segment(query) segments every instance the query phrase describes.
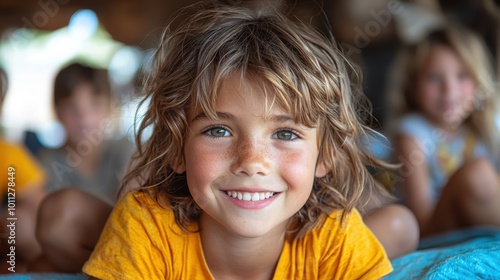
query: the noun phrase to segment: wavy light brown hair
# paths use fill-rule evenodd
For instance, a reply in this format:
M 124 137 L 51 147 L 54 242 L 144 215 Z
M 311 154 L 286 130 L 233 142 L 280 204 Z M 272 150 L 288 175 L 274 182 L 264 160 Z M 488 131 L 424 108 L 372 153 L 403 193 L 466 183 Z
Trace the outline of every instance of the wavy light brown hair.
M 296 122 L 312 127 L 318 127 L 321 141 L 319 156 L 331 169 L 327 176 L 315 180 L 312 192 L 307 202 L 291 221 L 296 225 L 294 232 L 298 238 L 317 225 L 321 219 L 336 209 L 344 209 L 344 215 L 353 208 L 364 206 L 372 191 L 385 194 L 385 190 L 375 183 L 366 166 L 385 168 L 387 164 L 376 159 L 364 150 L 360 140 L 371 129 L 362 122 L 370 116 L 366 99 L 359 89 L 359 81 L 352 66 L 341 53 L 333 41 L 327 39 L 311 27 L 288 19 L 277 11 L 256 11 L 241 7 L 213 5 L 201 7 L 194 15 L 188 17 L 173 31 L 167 28 L 154 58 L 154 66 L 144 88 L 145 99 L 149 104 L 136 136 L 138 146 L 134 167 L 123 180 L 122 191 L 130 184 L 136 183 L 142 191 L 148 191 L 161 206 L 172 208 L 178 224 L 184 227 L 199 218 L 201 210 L 189 193 L 185 174 L 178 175 L 173 171 L 183 157 L 183 150 L 187 125 L 186 112 L 189 107 L 199 107 L 209 117 L 216 118 L 215 111 L 219 89 L 226 78 L 233 73 L 255 78 L 265 89 L 271 104 L 279 106 L 293 115 Z M 141 141 L 147 127 L 152 127 L 152 135 L 146 142 Z
M 456 23 L 450 23 L 432 31 L 421 41 L 413 45 L 403 48 L 396 61 L 393 70 L 391 91 L 388 96 L 393 115 L 390 119 L 395 120 L 407 113 L 420 111 L 414 99 L 419 79 L 422 74 L 423 65 L 433 47 L 437 45 L 447 47 L 454 51 L 462 61 L 472 78 L 476 86 L 475 107 L 468 110 L 470 113 L 465 122 L 491 150 L 496 156 L 500 155 L 500 149 L 498 145 L 500 138 L 499 130 L 495 120 L 496 114 L 500 111 L 498 89 L 495 84 L 494 71 L 491 61 L 494 61 L 482 39 L 473 31 Z

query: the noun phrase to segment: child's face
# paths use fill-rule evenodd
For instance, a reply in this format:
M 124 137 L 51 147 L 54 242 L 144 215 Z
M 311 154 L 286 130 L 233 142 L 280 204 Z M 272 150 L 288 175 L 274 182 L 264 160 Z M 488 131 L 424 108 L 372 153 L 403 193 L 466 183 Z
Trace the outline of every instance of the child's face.
M 418 105 L 422 112 L 434 123 L 444 129 L 452 129 L 457 127 L 469 116 L 473 109 L 475 86 L 474 82 L 462 60 L 453 50 L 448 47 L 440 45 L 433 46 L 423 66 L 419 79 L 415 98 Z
M 76 88 L 74 93 L 69 97 L 60 101 L 57 106 L 56 110 L 59 119 L 63 125 L 66 131 L 69 143 L 73 145 L 77 145 L 83 141 L 89 141 L 95 145 L 99 143 L 95 142 L 102 139 L 103 129 L 106 126 L 102 123 L 109 117 L 110 109 L 109 99 L 101 95 L 96 95 L 93 88 L 87 84 L 82 84 Z
M 282 234 L 289 220 L 306 202 L 311 192 L 315 176 L 324 176 L 326 172 L 323 164 L 318 164 L 318 132 L 316 128 L 311 128 L 295 123 L 291 115 L 275 106 L 266 112 L 267 103 L 261 89 L 251 80 L 241 79 L 236 75 L 232 75 L 225 81 L 219 94 L 216 109 L 219 119 L 214 121 L 208 119 L 201 112 L 188 112 L 189 123 L 184 152 L 184 162 L 176 171 L 180 173 L 185 171 L 190 192 L 196 202 L 203 210 L 201 221 L 206 221 L 220 229 L 233 235 L 251 237 L 264 236 L 272 231 Z

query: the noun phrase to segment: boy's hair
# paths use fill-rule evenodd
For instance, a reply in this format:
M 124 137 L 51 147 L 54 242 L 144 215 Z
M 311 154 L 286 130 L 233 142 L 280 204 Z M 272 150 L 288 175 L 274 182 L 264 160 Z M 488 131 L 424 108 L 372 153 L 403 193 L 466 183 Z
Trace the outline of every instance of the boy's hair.
M 179 175 L 172 169 L 183 160 L 183 150 L 187 126 L 186 112 L 189 107 L 201 109 L 208 116 L 215 119 L 215 109 L 218 93 L 222 83 L 231 73 L 254 78 L 263 88 L 271 106 L 279 106 L 293 115 L 296 122 L 312 127 L 318 127 L 320 157 L 331 170 L 326 177 L 316 179 L 309 199 L 291 221 L 297 226 L 294 232 L 298 238 L 315 226 L 334 209 L 345 209 L 343 215 L 355 207 L 363 206 L 373 189 L 388 194 L 375 183 L 366 165 L 382 168 L 389 166 L 373 157 L 363 149 L 360 139 L 369 129 L 362 120 L 371 114 L 361 104 L 368 104 L 359 89 L 359 83 L 349 77 L 353 71 L 352 66 L 340 52 L 334 43 L 328 40 L 313 29 L 303 24 L 293 22 L 276 12 L 253 11 L 246 8 L 210 4 L 184 21 L 176 31 L 166 30 L 160 46 L 155 55 L 154 66 L 145 86 L 144 93 L 149 107 L 140 125 L 136 138 L 138 145 L 135 166 L 122 182 L 122 192 L 128 184 L 138 183 L 141 189 L 155 188 L 149 192 L 159 204 L 173 209 L 177 223 L 183 227 L 199 218 L 201 210 L 189 193 L 185 174 Z M 145 143 L 141 143 L 142 136 L 151 125 L 153 134 Z
M 71 63 L 59 71 L 55 79 L 54 86 L 53 105 L 57 108 L 58 104 L 63 100 L 70 97 L 74 94 L 76 88 L 84 84 L 90 85 L 93 89 L 94 94 L 98 96 L 102 96 L 109 100 L 111 99 L 111 91 L 107 71 L 103 69 L 99 69 L 77 63 Z
M 422 68 L 432 48 L 437 45 L 447 47 L 454 51 L 463 62 L 476 85 L 475 102 L 474 108 L 467 108 L 471 114 L 465 121 L 480 138 L 484 140 L 493 153 L 498 155 L 500 151 L 498 146 L 499 130 L 494 118 L 498 111 L 498 96 L 494 82 L 493 67 L 491 63 L 492 59 L 486 46 L 476 33 L 465 27 L 455 23 L 451 23 L 429 33 L 426 37 L 417 44 L 404 48 L 395 63 L 392 88 L 389 96 L 390 108 L 393 108 L 393 119 L 410 112 L 419 110 L 414 100 L 415 93 Z

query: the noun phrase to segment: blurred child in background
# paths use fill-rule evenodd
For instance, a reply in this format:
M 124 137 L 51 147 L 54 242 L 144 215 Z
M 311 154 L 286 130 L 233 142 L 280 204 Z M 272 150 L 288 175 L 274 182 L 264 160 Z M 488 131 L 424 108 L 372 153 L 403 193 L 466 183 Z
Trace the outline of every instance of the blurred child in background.
M 495 121 L 498 110 L 498 94 L 494 81 L 494 74 L 487 50 L 477 35 L 464 27 L 451 25 L 432 32 L 419 43 L 407 49 L 401 59 L 398 70 L 402 75 L 393 99 L 399 118 L 394 130 L 397 160 L 403 163 L 398 178 L 403 187 L 402 196 L 403 200 L 416 215 L 423 236 L 476 225 L 491 225 L 500 226 L 500 186 L 495 164 L 498 159 L 500 146 L 499 129 Z
M 54 84 L 54 105 L 57 116 L 65 129 L 67 137 L 65 145 L 58 149 L 47 149 L 41 152 L 41 161 L 48 175 L 46 190 L 50 193 L 43 203 L 40 211 L 37 234 L 43 248 L 46 263 L 53 267 L 53 271 L 78 272 L 90 253 L 116 200 L 121 178 L 132 152 L 132 146 L 125 140 L 107 140 L 105 132 L 109 130 L 112 105 L 111 94 L 107 71 L 94 68 L 73 62 L 59 71 Z

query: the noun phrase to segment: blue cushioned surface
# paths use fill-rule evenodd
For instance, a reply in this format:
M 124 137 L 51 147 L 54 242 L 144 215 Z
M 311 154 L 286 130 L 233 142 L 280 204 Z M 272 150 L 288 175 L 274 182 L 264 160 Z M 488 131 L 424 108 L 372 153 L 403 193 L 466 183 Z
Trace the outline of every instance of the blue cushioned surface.
M 425 239 L 421 242 L 417 251 L 405 256 L 398 258 L 393 261 L 394 271 L 384 279 L 496 279 L 500 279 L 500 228 L 486 227 L 479 227 L 460 231 L 456 231 Z

